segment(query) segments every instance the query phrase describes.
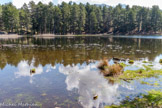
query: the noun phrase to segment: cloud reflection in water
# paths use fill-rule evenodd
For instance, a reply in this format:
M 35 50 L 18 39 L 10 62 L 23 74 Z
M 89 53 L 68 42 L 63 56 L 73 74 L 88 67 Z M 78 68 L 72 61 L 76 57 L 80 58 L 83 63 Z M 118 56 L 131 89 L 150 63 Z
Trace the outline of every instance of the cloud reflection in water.
M 32 77 L 36 75 L 41 74 L 43 71 L 43 67 L 40 65 L 37 67 L 34 66 L 34 59 L 30 65 L 29 65 L 28 61 L 22 61 L 18 64 L 17 69 L 18 67 L 18 71 L 16 72 L 15 73 L 16 78 L 23 77 L 28 77 L 26 76 L 30 77 L 30 83 L 32 83 Z M 30 73 L 31 68 L 32 69 L 35 69 L 36 72 L 33 74 Z
M 104 103 L 108 104 L 117 103 L 118 97 L 119 95 L 117 91 L 118 87 L 118 84 L 114 84 L 114 85 L 109 84 L 107 80 L 105 79 L 103 75 L 100 74 L 98 70 L 95 69 L 97 64 L 92 64 L 88 65 L 84 65 L 78 66 L 80 65 L 72 66 L 69 65 L 65 67 L 63 65 L 59 67 L 59 71 L 64 74 L 67 75 L 66 81 L 65 81 L 67 85 L 67 90 L 71 90 L 75 88 L 77 88 L 79 93 L 79 101 L 82 105 L 83 107 L 87 108 L 98 107 L 96 108 L 103 106 Z M 94 95 L 98 95 L 98 99 L 94 100 L 93 99 Z

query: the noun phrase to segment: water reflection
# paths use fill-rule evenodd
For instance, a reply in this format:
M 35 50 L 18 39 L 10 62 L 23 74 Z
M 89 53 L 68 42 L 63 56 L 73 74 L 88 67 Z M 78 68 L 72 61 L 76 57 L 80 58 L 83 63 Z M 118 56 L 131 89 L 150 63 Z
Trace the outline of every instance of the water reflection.
M 103 37 L 78 37 L 72 38 L 59 37 L 51 39 L 33 38 L 28 38 L 10 39 L 6 40 L 0 39 L 0 44 L 3 44 L 3 49 L 0 49 L 0 68 L 3 69 L 6 65 L 7 64 L 15 65 L 16 67 L 21 60 L 26 60 L 31 61 L 34 56 L 35 60 L 35 64 L 33 65 L 38 66 L 40 63 L 43 67 L 47 64 L 52 64 L 53 67 L 56 63 L 63 63 L 64 65 L 68 65 L 73 63 L 75 64 L 80 63 L 84 63 L 85 61 L 94 60 L 99 60 L 105 57 L 110 58 L 114 56 L 119 58 L 123 58 L 127 59 L 128 58 L 132 59 L 137 60 L 141 58 L 146 58 L 150 61 L 154 61 L 156 56 L 159 56 L 162 52 L 162 39 L 149 39 L 135 38 Z
M 98 62 L 94 62 L 96 63 L 87 64 L 89 65 L 85 64 L 80 65 L 80 64 L 69 66 L 71 65 L 66 66 L 62 65 L 59 67 L 59 72 L 62 73 L 67 76 L 65 82 L 67 85 L 67 90 L 72 91 L 77 88 L 79 96 L 79 101 L 83 107 L 88 108 L 94 108 L 92 107 L 99 108 L 103 108 L 104 106 L 105 105 L 118 104 L 127 97 L 128 95 L 130 99 L 134 99 L 137 96 L 142 93 L 146 93 L 147 90 L 158 89 L 158 90 L 162 89 L 161 86 L 156 86 L 145 85 L 141 84 L 141 81 L 150 81 L 151 79 L 152 83 L 158 82 L 161 85 L 162 83 L 160 82 L 161 76 L 158 78 L 146 78 L 138 80 L 133 80 L 129 82 L 122 81 L 119 83 L 117 83 L 111 84 L 111 82 L 104 78 L 104 77 L 97 69 Z M 137 67 L 140 68 L 140 64 L 142 67 L 142 61 L 134 61 L 136 62 L 135 64 L 137 65 L 133 65 L 132 64 L 131 69 L 137 69 Z M 97 95 L 98 97 L 95 101 L 93 97 Z M 125 70 L 128 68 L 130 69 L 130 67 L 126 67 L 124 70 Z M 160 65 L 156 64 L 155 67 L 157 67 Z
M 32 80 L 33 75 L 34 76 L 40 74 L 43 72 L 43 67 L 40 65 L 37 67 L 34 66 L 34 58 L 31 63 L 30 65 L 28 62 L 29 61 L 21 61 L 18 65 L 17 67 L 18 71 L 16 72 L 15 73 L 16 78 L 23 77 L 28 77 L 26 76 L 30 77 L 30 83 L 34 82 Z M 33 69 L 35 69 L 35 72 L 33 73 L 31 73 L 32 68 Z
M 157 69 L 162 69 L 161 65 L 158 63 L 162 56 L 162 39 L 145 39 L 131 38 L 97 37 L 78 37 L 74 38 L 54 38 L 50 39 L 34 38 L 25 38 L 15 39 L 1 40 L 0 38 L 0 43 L 4 45 L 3 49 L 0 49 L 0 86 L 1 84 L 0 93 L 0 102 L 6 101 L 9 102 L 15 102 L 19 101 L 30 102 L 37 102 L 41 103 L 43 108 L 55 107 L 66 108 L 68 107 L 73 108 L 77 108 L 82 106 L 86 108 L 97 107 L 104 107 L 104 105 L 117 104 L 127 96 L 133 98 L 140 93 L 145 93 L 145 90 L 157 89 L 161 89 L 161 87 L 156 87 L 148 85 L 144 85 L 140 83 L 140 81 L 136 80 L 129 83 L 124 81 L 118 84 L 108 84 L 111 82 L 104 78 L 102 74 L 100 74 L 96 67 L 99 60 L 105 57 L 112 59 L 112 57 L 125 58 L 125 59 L 129 58 L 135 60 L 135 63 L 131 66 L 127 68 L 132 69 L 143 68 L 143 64 L 142 61 L 152 61 L 152 68 Z M 149 81 L 153 83 L 156 81 L 161 85 L 160 79 L 154 78 L 149 78 L 147 79 L 142 79 L 142 81 Z M 30 73 L 30 69 L 35 69 L 35 73 Z M 98 96 L 96 100 L 94 100 L 94 96 Z M 111 59 L 110 64 L 114 64 Z M 141 58 L 144 58 L 141 62 Z M 22 94 L 26 94 L 25 96 Z
M 160 56 L 156 56 L 154 61 L 159 63 L 160 59 L 162 59 L 162 54 L 158 55 Z
M 87 64 L 86 62 L 82 64 L 78 63 L 79 64 L 65 65 L 59 63 L 53 66 L 50 63 L 45 66 L 39 65 L 34 67 L 35 61 L 33 58 L 31 63 L 24 60 L 19 62 L 17 67 L 15 67 L 8 65 L 2 70 L 5 72 L 0 72 L 0 83 L 2 88 L 0 90 L 0 101 L 10 101 L 15 102 L 14 100 L 22 101 L 21 99 L 25 98 L 25 96 L 32 97 L 32 99 L 25 100 L 22 102 L 36 102 L 38 101 L 42 103 L 43 107 L 51 107 L 51 106 L 64 108 L 68 105 L 72 107 L 76 106 L 77 108 L 81 107 L 80 104 L 85 108 L 103 108 L 105 105 L 118 104 L 124 99 L 128 96 L 132 99 L 141 93 L 146 93 L 146 90 L 157 89 L 159 90 L 162 89 L 161 82 L 161 78 L 147 78 L 139 80 L 134 80 L 129 83 L 121 80 L 121 83 L 116 83 L 112 84 L 101 74 L 97 68 L 98 62 L 97 60 L 96 62 Z M 150 82 L 154 84 L 156 82 L 160 84 L 159 86 L 144 85 L 140 83 L 142 81 Z M 34 68 L 36 72 L 35 74 L 30 74 L 30 69 Z M 96 100 L 93 96 L 97 96 Z M 111 59 L 110 63 L 113 61 Z M 138 60 L 134 62 L 139 62 Z M 27 95 L 22 95 L 25 93 Z M 55 105 L 52 104 L 55 103 Z
M 64 67 L 63 65 L 59 67 L 59 71 L 67 76 L 65 81 L 67 85 L 67 90 L 79 89 L 78 90 L 79 96 L 79 101 L 82 105 L 83 107 L 88 108 L 97 107 L 95 108 L 103 107 L 105 103 L 106 104 L 110 104 L 114 103 L 117 104 L 118 97 L 119 95 L 117 91 L 118 87 L 118 84 L 114 84 L 114 85 L 109 84 L 107 80 L 105 79 L 103 75 L 100 74 L 98 70 L 96 70 L 96 64 L 91 64 L 89 65 L 84 65 L 78 66 L 80 65 L 69 66 L 71 65 L 67 66 Z M 96 94 L 98 97 L 95 101 L 93 98 Z

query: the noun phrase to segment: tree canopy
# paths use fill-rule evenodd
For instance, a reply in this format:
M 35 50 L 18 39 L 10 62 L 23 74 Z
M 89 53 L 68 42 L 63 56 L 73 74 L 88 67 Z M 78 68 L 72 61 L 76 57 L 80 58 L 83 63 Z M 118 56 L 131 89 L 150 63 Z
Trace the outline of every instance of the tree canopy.
M 4 31 L 17 33 L 22 34 L 41 34 L 45 33 L 58 34 L 58 35 L 63 34 L 63 35 L 68 34 L 97 34 L 102 33 L 125 34 L 148 33 L 156 33 L 161 32 L 162 28 L 162 12 L 157 5 L 152 7 L 153 8 L 149 8 L 138 6 L 134 6 L 130 8 L 128 5 L 124 7 L 120 4 L 115 7 L 104 5 L 90 5 L 89 3 L 85 4 L 80 3 L 79 5 L 74 2 L 68 2 L 70 3 L 63 2 L 59 5 L 55 5 L 51 2 L 48 4 L 44 4 L 40 1 L 37 5 L 32 1 L 28 4 L 24 4 L 19 10 L 11 3 L 0 6 L 0 31 Z

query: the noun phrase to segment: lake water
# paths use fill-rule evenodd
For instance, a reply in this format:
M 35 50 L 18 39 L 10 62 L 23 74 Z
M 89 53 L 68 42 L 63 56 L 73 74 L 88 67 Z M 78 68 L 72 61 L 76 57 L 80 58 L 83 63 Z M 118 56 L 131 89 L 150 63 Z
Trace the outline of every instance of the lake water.
M 90 108 L 94 107 L 98 108 L 102 108 L 106 105 L 116 104 L 120 104 L 120 102 L 128 96 L 132 98 L 142 93 L 146 93 L 146 90 L 151 90 L 153 89 L 162 90 L 161 76 L 158 78 L 147 78 L 139 80 L 134 80 L 129 83 L 123 81 L 119 83 L 112 84 L 101 74 L 97 68 L 100 59 L 107 58 L 111 64 L 113 62 L 111 58 L 115 57 L 127 59 L 131 59 L 135 60 L 135 65 L 139 65 L 143 60 L 150 61 L 154 64 L 153 68 L 158 69 L 162 69 L 162 66 L 158 63 L 161 58 L 162 60 L 162 36 L 147 36 L 139 37 L 135 36 L 131 37 L 122 36 L 122 37 L 117 36 L 113 37 L 97 37 L 66 37 L 44 38 L 35 38 L 27 37 L 15 39 L 0 39 L 0 44 L 2 44 L 4 48 L 0 48 L 0 105 L 2 108 L 7 106 L 8 107 L 15 106 L 15 108 L 25 106 L 35 108 L 41 107 L 44 108 Z M 153 83 L 156 82 L 160 84 L 159 86 L 143 85 L 140 82 L 141 80 Z M 95 101 L 93 98 L 96 94 L 98 97 Z M 35 69 L 35 73 L 29 72 L 33 69 Z M 133 67 L 126 67 L 129 68 L 133 69 Z

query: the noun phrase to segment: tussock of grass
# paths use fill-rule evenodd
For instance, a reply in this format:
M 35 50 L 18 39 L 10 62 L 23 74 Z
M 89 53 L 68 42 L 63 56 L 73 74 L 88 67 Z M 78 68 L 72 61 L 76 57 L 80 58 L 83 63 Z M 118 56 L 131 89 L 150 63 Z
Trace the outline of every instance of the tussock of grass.
M 104 75 L 105 76 L 115 76 L 120 75 L 123 71 L 123 66 L 122 66 L 119 64 L 117 64 L 109 65 L 107 60 L 105 59 L 103 60 L 102 60 L 98 67 L 99 70 L 100 68 L 100 70 Z

